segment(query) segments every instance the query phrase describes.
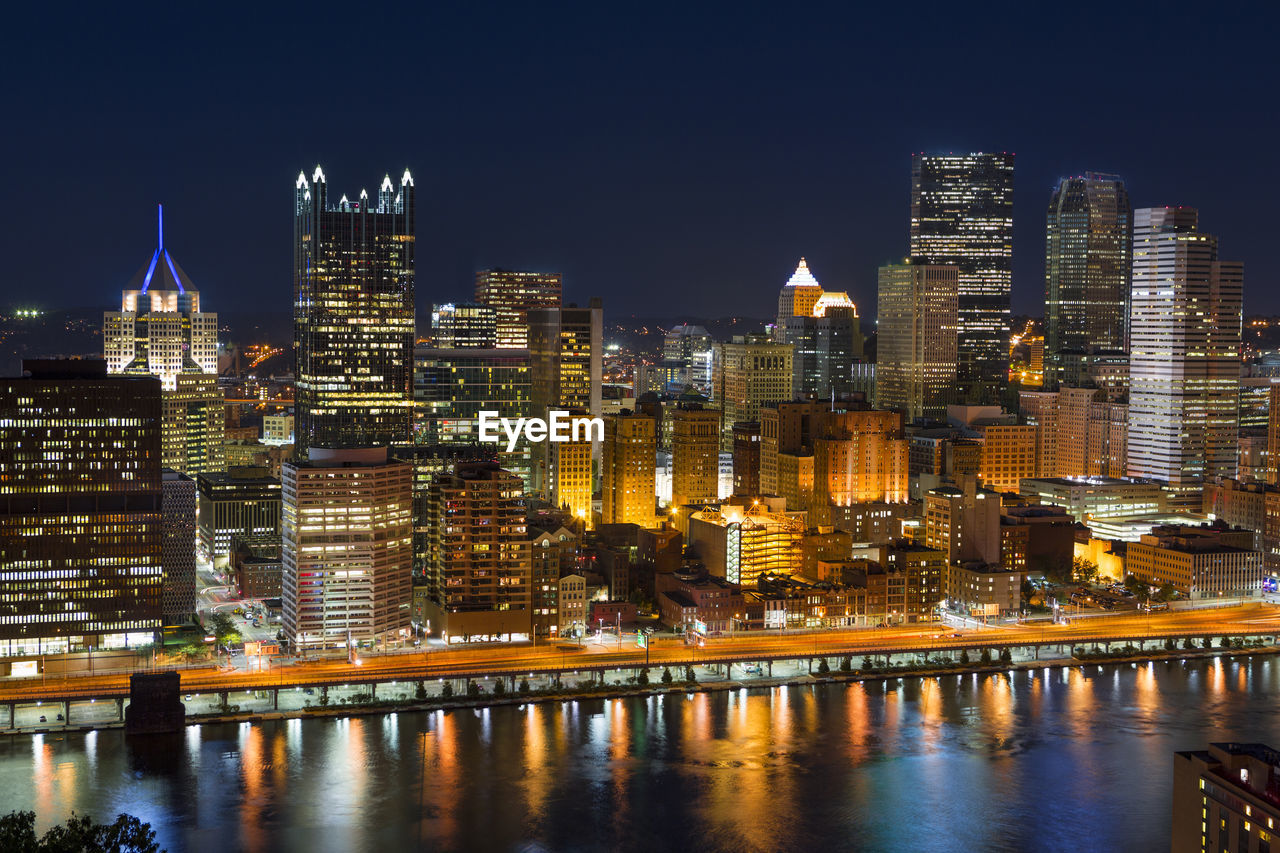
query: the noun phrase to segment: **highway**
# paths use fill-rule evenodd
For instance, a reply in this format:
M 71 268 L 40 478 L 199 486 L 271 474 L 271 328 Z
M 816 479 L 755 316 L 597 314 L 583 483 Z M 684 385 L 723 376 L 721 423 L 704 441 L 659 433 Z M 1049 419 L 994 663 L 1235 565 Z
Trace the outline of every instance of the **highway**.
M 1036 625 L 957 630 L 943 625 L 913 625 L 884 629 L 837 630 L 772 634 L 748 633 L 706 640 L 701 647 L 688 646 L 678 637 L 652 637 L 648 666 L 741 662 L 918 652 L 943 653 L 957 650 L 1042 645 L 1074 646 L 1106 641 L 1118 642 L 1249 635 L 1280 634 L 1280 611 L 1273 606 L 1254 604 L 1230 608 L 1124 615 L 1078 621 L 1070 626 Z M 198 669 L 181 671 L 183 693 L 259 690 L 284 687 L 538 672 L 613 669 L 645 665 L 645 652 L 624 632 L 620 646 L 609 641 L 588 643 L 582 648 L 568 642 L 542 646 L 497 644 L 368 657 L 353 665 L 344 659 L 299 662 L 265 661 L 261 670 L 247 672 Z M 128 673 L 63 678 L 25 678 L 0 681 L 0 703 L 128 695 Z

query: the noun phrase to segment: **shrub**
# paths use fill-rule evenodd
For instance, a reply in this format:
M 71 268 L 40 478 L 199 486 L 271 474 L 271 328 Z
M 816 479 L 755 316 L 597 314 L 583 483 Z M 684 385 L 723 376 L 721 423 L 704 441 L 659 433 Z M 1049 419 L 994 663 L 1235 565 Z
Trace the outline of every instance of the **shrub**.
M 442 689 L 441 696 L 446 699 L 452 698 L 454 694 L 453 686 L 451 682 L 445 682 Z
M 959 659 L 959 663 L 964 666 L 970 665 L 971 661 L 967 648 L 961 651 Z
M 522 678 L 518 685 L 518 692 L 522 694 L 526 694 L 530 692 L 530 684 L 527 678 Z
M 686 666 L 685 671 L 685 680 L 687 684 L 696 684 L 697 680 L 692 666 Z
M 1192 639 L 1188 637 L 1189 638 L 1185 638 L 1182 644 L 1182 648 L 1186 650 L 1190 650 L 1194 649 L 1194 643 Z
M 673 680 L 673 678 L 669 668 L 664 667 L 663 672 L 661 676 L 661 682 L 664 684 L 670 684 Z
M 862 670 L 872 670 L 875 668 L 875 664 L 873 660 L 870 656 L 864 656 L 862 663 Z
M 1001 664 L 1008 665 L 1012 663 L 1012 658 L 1011 651 L 1007 648 L 1001 650 L 999 658 Z
M 850 672 L 852 669 L 852 658 L 846 656 L 841 659 L 839 667 L 841 672 Z
M 416 699 L 423 700 L 427 698 L 427 694 L 424 681 L 418 681 L 415 687 L 415 691 L 414 695 Z
M 830 673 L 830 667 L 828 662 L 826 658 L 821 658 L 818 669 L 819 673 Z
M 992 663 L 992 656 L 990 650 L 984 648 L 981 652 L 979 660 L 981 664 L 988 665 Z
M 495 696 L 505 695 L 506 691 L 505 683 L 500 677 L 494 684 L 493 692 Z
M 466 691 L 468 697 L 476 697 L 481 695 L 483 691 L 480 684 L 475 681 L 468 681 Z

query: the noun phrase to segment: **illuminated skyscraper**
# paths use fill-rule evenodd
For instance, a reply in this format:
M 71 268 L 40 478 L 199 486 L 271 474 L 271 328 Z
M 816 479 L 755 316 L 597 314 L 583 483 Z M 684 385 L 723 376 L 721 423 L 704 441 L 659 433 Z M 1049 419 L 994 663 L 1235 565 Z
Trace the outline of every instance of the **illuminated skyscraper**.
M 552 408 L 590 416 L 598 416 L 601 411 L 601 389 L 603 369 L 603 314 L 600 300 L 594 297 L 585 309 L 574 306 L 530 309 L 527 313 L 531 371 L 531 416 L 545 418 Z M 549 468 L 560 458 L 550 451 L 551 442 L 544 442 L 531 448 L 533 475 L 533 489 L 545 499 L 553 501 L 557 474 Z
M 1082 177 L 1063 179 L 1052 196 L 1047 217 L 1046 274 L 1046 314 L 1047 328 L 1045 344 L 1051 373 L 1057 374 L 1063 352 L 1081 353 L 1124 350 L 1126 343 L 1126 325 L 1132 267 L 1132 238 L 1133 212 L 1125 186 L 1119 177 L 1088 172 Z M 1049 380 L 1051 388 L 1059 377 L 1054 375 Z
M 163 616 L 166 625 L 186 625 L 196 615 L 196 567 L 195 550 L 197 514 L 197 492 L 196 481 L 187 475 L 171 470 L 164 470 L 162 478 L 162 520 L 163 538 L 161 563 L 163 570 Z
M 225 466 L 223 446 L 225 418 L 223 394 L 217 386 L 217 314 L 201 312 L 200 294 L 164 246 L 163 211 L 159 213 L 158 245 L 148 263 L 144 264 L 124 291 L 121 310 L 104 314 L 104 351 L 110 373 L 158 376 L 162 389 L 162 457 L 164 466 L 188 474 L 221 471 Z
M 446 303 L 433 306 L 431 318 L 431 343 L 434 347 L 442 349 L 480 348 L 492 348 L 496 346 L 496 312 L 491 306 L 469 303 Z
M 696 403 L 678 403 L 672 411 L 673 426 L 671 440 L 672 470 L 672 506 L 677 507 L 692 503 L 709 503 L 717 501 L 719 496 L 719 460 L 721 436 L 720 420 L 721 414 L 718 410 L 705 408 Z
M 722 430 L 722 451 L 732 451 L 732 428 L 735 423 L 758 420 L 762 404 L 792 400 L 793 349 L 790 344 L 773 342 L 763 333 L 734 337 L 730 342 L 715 345 L 717 351 L 713 385 L 713 400 L 719 403 L 723 413 Z
M 788 318 L 795 316 L 812 316 L 814 307 L 824 291 L 807 266 L 806 259 L 802 257 L 794 273 L 779 293 L 778 310 L 775 328 L 775 340 L 782 341 Z
M 294 299 L 297 360 L 295 454 L 306 460 L 308 448 L 409 444 L 412 407 L 412 350 L 415 332 L 414 291 L 414 181 L 406 169 L 397 188 L 386 176 L 373 201 L 363 189 L 355 202 L 343 196 L 335 203 L 329 201 L 324 173 L 318 166 L 310 183 L 302 173 L 297 179 L 294 230 Z
M 677 394 L 682 393 L 687 386 L 692 386 L 697 393 L 709 395 L 711 386 L 714 342 L 711 336 L 703 326 L 680 324 L 673 327 L 665 336 L 663 350 L 662 372 L 665 389 Z
M 877 325 L 876 406 L 902 412 L 908 422 L 923 418 L 941 420 L 954 393 L 957 351 L 958 299 L 958 271 L 956 267 L 906 263 L 882 266 L 879 270 Z
M 1130 332 L 1130 394 L 1128 440 L 1128 476 L 1154 479 L 1169 485 L 1171 505 L 1198 505 L 1202 480 L 1215 477 L 1234 477 L 1236 472 L 1242 313 L 1243 265 L 1218 259 L 1217 238 L 1197 231 L 1197 210 L 1181 206 L 1135 210 Z
M 623 410 L 618 413 L 605 416 L 605 437 L 602 455 L 601 487 L 602 497 L 602 520 L 604 524 L 634 523 L 644 527 L 654 526 L 656 493 L 656 421 L 648 415 Z
M 312 448 L 308 460 L 284 464 L 282 530 L 284 632 L 293 650 L 346 646 L 347 642 L 392 644 L 408 637 L 412 563 L 411 465 L 388 459 L 386 447 L 336 449 Z
M 476 273 L 476 302 L 493 308 L 495 312 L 497 344 L 498 348 L 530 349 L 528 311 L 540 308 L 559 308 L 561 304 L 561 274 L 491 269 Z
M 959 329 L 957 386 L 965 400 L 995 402 L 1007 381 L 1009 324 L 1012 268 L 1014 154 L 1010 153 L 975 153 L 960 155 L 935 155 L 917 154 L 913 156 L 910 243 L 909 255 L 925 264 L 957 266 L 958 270 L 958 301 Z
M 494 463 L 458 464 L 455 473 L 438 476 L 431 487 L 429 515 L 429 554 L 427 574 L 430 603 L 428 609 L 429 631 L 449 642 L 482 639 L 525 639 L 532 633 L 532 561 L 520 480 Z
M 161 626 L 164 528 L 160 425 L 161 385 L 154 376 L 108 376 L 105 361 L 25 361 L 26 378 L 0 379 L 0 655 L 40 654 L 150 644 Z

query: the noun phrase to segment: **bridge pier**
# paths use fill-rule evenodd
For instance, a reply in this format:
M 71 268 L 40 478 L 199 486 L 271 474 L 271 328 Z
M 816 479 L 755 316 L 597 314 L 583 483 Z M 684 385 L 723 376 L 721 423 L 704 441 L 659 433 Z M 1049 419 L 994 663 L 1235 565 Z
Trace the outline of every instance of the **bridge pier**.
M 768 671 L 769 677 L 772 677 L 772 661 L 771 659 L 768 663 Z
M 64 723 L 70 724 L 71 720 L 71 700 L 67 700 L 62 703 L 64 708 L 63 719 Z
M 280 690 L 277 688 L 272 690 L 272 710 L 279 710 L 279 696 Z
M 125 714 L 124 709 L 124 698 L 116 698 L 117 714 L 117 721 L 123 722 Z
M 371 703 L 376 702 L 376 692 L 377 686 L 376 682 L 372 682 L 369 684 L 370 694 L 370 699 Z
M 9 713 L 9 717 L 8 728 L 11 729 L 15 728 L 16 718 L 16 703 L 10 703 L 8 707 Z

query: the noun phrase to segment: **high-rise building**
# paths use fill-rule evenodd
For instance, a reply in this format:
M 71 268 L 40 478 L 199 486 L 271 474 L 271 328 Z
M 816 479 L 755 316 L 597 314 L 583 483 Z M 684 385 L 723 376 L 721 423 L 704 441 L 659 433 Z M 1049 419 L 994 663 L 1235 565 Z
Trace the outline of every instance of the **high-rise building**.
M 652 417 L 627 410 L 605 416 L 605 436 L 602 454 L 601 484 L 602 502 L 602 523 L 607 524 L 635 524 L 645 527 L 653 526 L 655 517 L 656 491 L 655 475 L 656 453 L 656 422 Z
M 1280 383 L 1273 383 L 1270 388 L 1268 398 L 1269 406 L 1268 413 L 1266 482 L 1273 485 L 1280 483 L 1280 423 Z
M 803 542 L 805 526 L 802 516 L 770 511 L 765 505 L 755 504 L 749 507 L 724 504 L 695 511 L 688 521 L 690 546 L 704 563 L 713 577 L 722 578 L 732 584 L 755 585 L 759 578 L 766 575 L 790 576 L 799 573 L 803 566 Z
M 431 320 L 431 345 L 438 349 L 493 348 L 497 344 L 497 315 L 494 307 L 475 303 L 447 303 L 433 305 Z
M 673 425 L 671 446 L 672 462 L 672 506 L 679 507 L 685 504 L 715 502 L 719 496 L 720 412 L 695 403 L 678 403 L 672 411 Z
M 0 379 L 0 571 L 0 656 L 28 655 L 150 644 L 162 623 L 164 517 L 160 434 L 161 382 L 153 376 L 108 376 L 106 361 L 25 361 L 25 378 Z
M 385 176 L 373 201 L 363 189 L 355 202 L 343 195 L 335 204 L 329 200 L 324 172 L 317 166 L 310 183 L 303 173 L 297 178 L 294 229 L 294 308 L 296 357 L 296 459 L 305 460 L 310 447 L 345 447 L 407 445 L 410 441 L 412 414 L 412 351 L 415 334 L 414 281 L 415 245 L 413 177 L 405 170 L 398 188 Z
M 548 448 L 549 470 L 551 481 L 549 485 L 549 499 L 552 504 L 565 510 L 585 528 L 593 525 L 592 504 L 594 489 L 592 469 L 593 441 L 584 438 L 577 441 L 550 443 Z
M 1116 176 L 1088 172 L 1082 177 L 1064 178 L 1052 195 L 1047 217 L 1046 272 L 1046 324 L 1045 347 L 1049 362 L 1048 388 L 1055 387 L 1063 352 L 1082 353 L 1125 350 L 1132 256 L 1133 210 L 1122 180 Z
M 188 624 L 196 614 L 196 568 L 195 551 L 197 504 L 195 480 L 184 474 L 166 469 L 162 475 L 162 518 L 163 538 L 161 564 L 163 569 L 162 610 L 165 623 L 169 625 Z
M 525 639 L 532 633 L 531 555 L 520 479 L 493 463 L 460 463 L 453 474 L 438 475 L 431 488 L 429 518 L 430 540 L 427 572 L 429 631 L 449 643 L 483 639 Z
M 540 308 L 557 308 L 561 307 L 562 291 L 560 274 L 496 269 L 488 269 L 476 273 L 475 302 L 492 308 L 495 312 L 497 341 L 496 346 L 500 348 L 531 349 L 528 312 Z
M 307 459 L 283 465 L 283 511 L 282 518 L 284 634 L 293 649 L 344 647 L 350 643 L 391 645 L 407 638 L 409 632 L 412 560 L 412 467 L 407 463 L 388 459 L 386 447 L 334 449 L 311 447 Z
M 1012 271 L 1014 154 L 1010 153 L 973 153 L 960 155 L 935 155 L 917 154 L 913 156 L 910 240 L 910 256 L 928 265 L 955 265 L 958 269 L 958 308 L 959 326 L 957 387 L 962 399 L 992 403 L 1006 384 Z
M 1198 506 L 1200 485 L 1206 477 L 1235 477 L 1241 347 L 1243 265 L 1218 259 L 1217 238 L 1197 230 L 1197 211 L 1182 206 L 1138 209 L 1135 216 L 1130 331 L 1130 393 L 1128 439 L 1128 476 L 1156 479 L 1167 484 L 1174 505 Z
M 881 266 L 878 279 L 876 384 L 876 406 L 901 411 L 908 422 L 924 419 L 942 420 L 947 403 L 954 402 L 958 338 L 958 267 L 909 263 Z
M 808 268 L 806 259 L 802 257 L 794 273 L 780 292 L 775 329 L 775 340 L 782 342 L 787 320 L 795 316 L 812 316 L 813 310 L 824 290 Z
M 200 475 L 197 480 L 199 511 L 199 545 L 205 557 L 219 566 L 226 565 L 231 552 L 233 539 L 266 536 L 279 537 L 281 528 L 282 495 L 280 478 L 272 477 L 267 468 L 258 466 L 231 466 L 226 472 Z
M 224 396 L 217 385 L 217 314 L 201 312 L 200 294 L 164 246 L 163 213 L 160 209 L 158 247 L 123 292 L 121 311 L 104 314 L 104 351 L 110 373 L 157 376 L 162 386 L 162 459 L 165 467 L 191 474 L 222 470 L 225 465 L 223 448 L 224 428 Z
M 525 350 L 487 348 L 443 349 L 419 346 L 414 349 L 414 441 L 417 446 L 450 445 L 475 445 L 478 441 L 478 424 L 480 411 L 497 411 L 497 417 L 514 419 L 531 416 L 531 376 L 530 353 Z M 487 446 L 500 458 L 503 468 L 518 473 L 530 488 L 532 484 L 531 447 L 522 437 L 515 450 L 508 453 L 505 444 Z M 429 486 L 429 477 L 421 486 Z
M 690 324 L 680 324 L 673 327 L 665 336 L 661 369 L 664 386 L 663 390 L 679 394 L 690 386 L 699 394 L 710 395 L 714 357 L 714 340 L 704 327 Z
M 732 454 L 733 494 L 741 496 L 751 496 L 760 494 L 761 426 L 758 421 L 738 422 L 732 426 L 733 444 Z
M 730 342 L 717 344 L 714 377 L 713 400 L 718 403 L 723 413 L 722 428 L 722 450 L 732 451 L 732 426 L 738 422 L 758 421 L 760 408 L 765 403 L 787 401 L 793 399 L 793 349 L 789 344 L 774 342 L 761 333 L 735 337 Z
M 552 409 L 568 411 L 588 416 L 598 416 L 601 411 L 601 391 L 603 371 L 603 314 L 600 300 L 594 297 L 585 309 L 572 305 L 564 307 L 534 308 L 526 311 L 531 369 L 531 416 L 545 418 Z M 552 499 L 553 485 L 560 477 L 550 468 L 560 456 L 550 451 L 553 443 L 545 442 L 531 448 L 531 489 L 546 499 Z

